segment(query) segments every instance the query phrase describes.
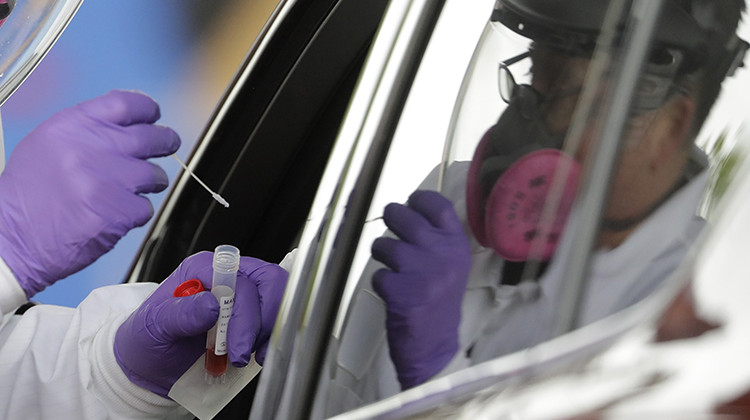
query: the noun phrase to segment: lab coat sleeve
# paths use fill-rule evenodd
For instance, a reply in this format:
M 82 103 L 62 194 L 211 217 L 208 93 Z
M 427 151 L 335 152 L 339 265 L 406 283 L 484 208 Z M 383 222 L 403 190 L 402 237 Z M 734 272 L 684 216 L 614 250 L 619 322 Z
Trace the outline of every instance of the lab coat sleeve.
M 14 311 L 20 306 L 27 302 L 27 298 L 24 291 L 21 287 L 10 268 L 7 265 L 0 257 L 0 311 L 3 316 Z
M 401 389 L 394 366 L 389 355 L 385 325 L 386 315 L 386 306 L 382 299 L 375 293 L 371 283 L 373 273 L 384 265 L 371 259 L 364 268 L 347 313 L 342 334 L 333 344 L 335 349 L 334 361 L 335 365 L 326 381 L 328 388 L 323 411 L 324 416 L 334 415 L 398 394 Z M 459 162 L 449 166 L 444 178 L 442 193 L 455 204 L 459 217 L 465 221 L 465 181 L 468 170 L 468 162 Z M 468 366 L 469 362 L 464 353 L 459 353 L 438 376 L 443 376 Z M 417 190 L 437 190 L 440 166 L 432 170 L 419 186 Z M 391 232 L 385 231 L 384 236 L 395 237 Z M 468 225 L 463 227 L 468 233 Z
M 0 333 L 0 377 L 5 378 L 0 383 L 0 417 L 7 420 L 20 419 L 73 418 L 92 419 L 193 419 L 192 415 L 172 401 L 161 397 L 131 383 L 123 373 L 116 362 L 113 351 L 114 336 L 119 326 L 158 285 L 150 283 L 107 286 L 94 290 L 76 309 L 50 305 L 39 305 L 30 309 L 22 316 L 12 315 L 4 317 Z
M 295 261 L 296 261 L 298 250 L 299 249 L 295 248 L 288 253 L 286 255 L 279 264 L 279 266 L 286 270 L 288 272 L 290 272 L 293 266 Z

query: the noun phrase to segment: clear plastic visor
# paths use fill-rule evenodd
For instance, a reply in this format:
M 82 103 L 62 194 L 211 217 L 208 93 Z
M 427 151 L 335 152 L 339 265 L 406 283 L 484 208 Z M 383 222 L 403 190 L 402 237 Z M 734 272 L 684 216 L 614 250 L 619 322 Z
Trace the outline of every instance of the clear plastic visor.
M 633 181 L 640 171 L 647 169 L 648 139 L 653 137 L 655 124 L 668 124 L 675 107 L 670 103 L 685 94 L 670 74 L 679 66 L 680 52 L 665 51 L 669 58 L 647 63 L 640 74 L 629 107 L 613 109 L 614 79 L 625 56 L 620 46 L 602 44 L 588 55 L 570 53 L 524 38 L 499 23 L 488 22 L 477 46 L 457 101 L 448 135 L 441 189 L 450 185 L 450 169 L 455 162 L 470 161 L 466 186 L 467 216 L 472 233 L 481 245 L 493 248 L 508 261 L 548 260 L 553 256 L 573 205 L 595 156 L 602 142 L 619 143 L 623 154 L 609 175 L 613 181 L 602 216 L 610 231 L 603 234 L 617 238 L 645 219 L 658 204 L 657 194 L 643 195 L 644 186 Z M 608 116 L 618 112 L 627 121 L 621 133 L 607 126 Z M 606 248 L 619 245 L 618 239 L 604 240 L 597 245 Z M 668 182 L 677 185 L 683 179 L 675 174 Z
M 84 0 L 13 0 L 9 3 L 12 7 L 8 16 L 0 22 L 0 106 L 4 103 L 32 72 L 62 33 Z M 0 4 L 1 11 L 4 4 Z

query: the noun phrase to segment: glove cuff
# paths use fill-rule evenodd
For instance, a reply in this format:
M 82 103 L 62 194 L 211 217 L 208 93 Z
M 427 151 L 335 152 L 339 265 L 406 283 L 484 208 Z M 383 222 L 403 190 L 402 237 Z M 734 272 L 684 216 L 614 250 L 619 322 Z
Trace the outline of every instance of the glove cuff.
M 94 368 L 92 378 L 97 384 L 96 388 L 99 392 L 100 396 L 107 399 L 109 403 L 117 407 L 117 411 L 130 412 L 134 410 L 145 414 L 158 415 L 165 415 L 173 412 L 180 407 L 167 397 L 155 394 L 148 389 L 133 381 L 127 373 L 117 357 L 114 342 L 114 338 L 120 322 L 111 322 L 96 334 L 94 341 L 93 350 L 94 357 L 93 362 Z
M 27 299 L 42 291 L 48 285 L 45 281 L 45 277 L 40 273 L 34 273 L 34 271 L 28 264 L 19 254 L 19 249 L 13 244 L 17 243 L 0 232 L 0 257 L 3 261 L 19 285 L 23 290 Z
M 427 355 L 410 363 L 403 362 L 395 364 L 397 368 L 397 376 L 403 391 L 422 384 L 428 381 L 439 374 L 454 358 L 458 351 L 458 343 L 454 342 L 444 346 L 433 354 Z M 401 364 L 405 368 L 398 368 Z M 395 355 L 391 354 L 392 360 Z

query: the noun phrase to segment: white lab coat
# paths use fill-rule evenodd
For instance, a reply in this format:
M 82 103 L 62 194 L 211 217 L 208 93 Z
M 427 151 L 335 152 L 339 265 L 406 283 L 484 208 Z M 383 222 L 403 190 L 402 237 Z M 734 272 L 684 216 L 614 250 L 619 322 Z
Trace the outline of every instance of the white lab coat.
M 587 294 L 584 299 L 581 326 L 610 315 L 637 302 L 656 289 L 679 264 L 706 222 L 695 214 L 706 184 L 705 157 L 701 155 L 699 173 L 643 222 L 640 227 L 615 249 L 598 251 L 593 255 Z M 438 376 L 442 376 L 472 365 L 533 346 L 549 338 L 552 331 L 555 305 L 562 285 L 561 265 L 552 263 L 538 282 L 523 282 L 517 286 L 500 285 L 503 262 L 493 251 L 480 245 L 472 238 L 472 269 L 462 305 L 462 317 L 459 334 L 460 349 L 456 356 Z M 355 293 L 341 339 L 333 345 L 334 368 L 325 370 L 332 374 L 322 382 L 327 389 L 326 398 L 316 404 L 316 414 L 333 415 L 398 393 L 401 389 L 388 353 L 385 327 L 385 304 L 371 289 L 371 274 L 383 265 L 371 261 L 365 269 L 360 287 Z M 443 193 L 453 201 L 467 233 L 465 202 L 465 181 L 469 163 L 456 163 L 450 167 L 445 178 Z M 435 174 L 431 174 L 420 188 L 434 189 Z
M 121 323 L 158 285 L 147 283 L 107 286 L 95 290 L 76 308 L 47 305 L 34 306 L 22 316 L 13 315 L 12 311 L 27 299 L 5 263 L 0 260 L 0 305 L 4 314 L 0 330 L 0 418 L 5 420 L 64 419 L 193 419 L 192 415 L 172 401 L 159 396 L 130 382 L 116 363 L 113 351 L 114 334 Z

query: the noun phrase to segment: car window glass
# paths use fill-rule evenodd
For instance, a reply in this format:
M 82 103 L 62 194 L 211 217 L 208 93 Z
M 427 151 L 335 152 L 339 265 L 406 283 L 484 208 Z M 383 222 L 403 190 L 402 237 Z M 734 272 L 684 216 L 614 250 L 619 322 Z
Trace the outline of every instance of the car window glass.
M 396 133 L 357 249 L 334 338 L 332 364 L 322 378 L 324 412 L 333 414 L 394 395 L 402 389 L 542 343 L 558 335 L 560 303 L 565 297 L 571 261 L 582 261 L 582 293 L 575 297 L 573 329 L 595 322 L 637 303 L 660 288 L 679 265 L 706 224 L 697 215 L 707 180 L 709 163 L 702 149 L 710 130 L 696 137 L 694 124 L 696 83 L 679 72 L 685 56 L 654 44 L 643 55 L 643 71 L 633 78 L 633 96 L 622 104 L 617 93 L 628 83 L 620 70 L 632 45 L 611 39 L 574 51 L 545 39 L 541 42 L 518 34 L 521 30 L 486 20 L 466 31 L 475 41 L 449 46 L 438 27 L 420 68 Z M 592 212 L 579 206 L 603 178 L 607 188 Z M 593 232 L 589 249 L 579 250 L 570 227 Z M 596 159 L 612 144 L 619 145 L 611 167 L 600 168 Z M 439 61 L 463 62 L 463 69 L 434 76 Z M 454 341 L 438 337 L 453 334 Z

